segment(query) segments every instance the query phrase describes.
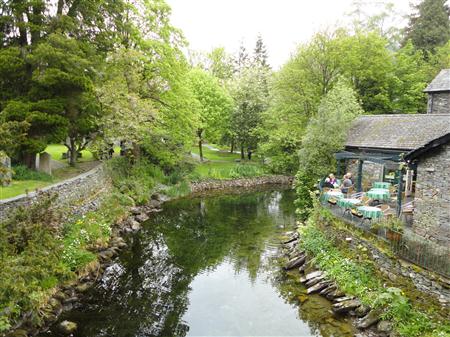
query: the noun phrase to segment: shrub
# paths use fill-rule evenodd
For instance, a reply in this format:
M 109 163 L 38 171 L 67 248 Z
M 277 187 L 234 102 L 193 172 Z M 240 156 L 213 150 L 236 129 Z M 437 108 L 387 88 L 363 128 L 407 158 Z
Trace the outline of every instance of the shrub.
M 15 180 L 31 180 L 48 181 L 52 181 L 53 177 L 43 172 L 32 170 L 27 167 L 23 165 L 18 165 L 13 167 L 13 171 L 14 175 L 13 176 Z

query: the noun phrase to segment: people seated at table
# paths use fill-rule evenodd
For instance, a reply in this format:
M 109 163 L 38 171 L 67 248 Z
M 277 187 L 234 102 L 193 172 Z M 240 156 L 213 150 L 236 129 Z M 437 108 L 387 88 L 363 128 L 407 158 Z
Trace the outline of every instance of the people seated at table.
M 340 188 L 342 193 L 347 194 L 348 194 L 349 190 L 353 185 L 353 183 L 349 177 L 348 178 L 348 174 L 347 174 L 345 175 L 344 175 L 342 184 Z
M 354 184 L 354 182 L 353 177 L 351 172 L 347 172 L 345 176 L 343 177 L 347 176 L 347 177 L 351 182 L 353 186 Z
M 323 186 L 326 187 L 331 188 L 335 188 L 339 186 L 338 182 L 334 175 L 335 174 L 330 173 L 328 177 L 326 178 Z

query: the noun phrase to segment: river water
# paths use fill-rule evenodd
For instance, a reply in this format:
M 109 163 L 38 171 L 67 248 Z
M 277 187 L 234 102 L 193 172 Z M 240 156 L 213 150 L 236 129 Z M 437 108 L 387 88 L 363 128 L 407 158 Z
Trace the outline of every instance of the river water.
M 129 245 L 106 271 L 101 281 L 87 293 L 83 300 L 72 310 L 63 314 L 61 318 L 76 322 L 79 326 L 74 336 L 83 337 L 216 336 L 308 336 L 345 337 L 355 335 L 351 324 L 343 318 L 335 318 L 330 311 L 330 304 L 318 295 L 306 296 L 296 273 L 287 274 L 281 271 L 279 263 L 280 248 L 279 244 L 282 233 L 293 228 L 294 222 L 293 191 L 259 191 L 239 194 L 211 196 L 183 199 L 166 203 L 162 212 L 152 217 L 139 233 L 130 235 L 127 239 Z M 58 336 L 54 327 L 41 336 Z

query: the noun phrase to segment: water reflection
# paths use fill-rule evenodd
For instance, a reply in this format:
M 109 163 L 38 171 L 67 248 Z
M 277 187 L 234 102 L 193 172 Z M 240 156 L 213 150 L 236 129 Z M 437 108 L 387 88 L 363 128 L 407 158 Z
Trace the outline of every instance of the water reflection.
M 267 191 L 236 195 L 179 200 L 167 204 L 164 210 L 146 223 L 142 231 L 128 239 L 129 249 L 121 255 L 117 263 L 109 267 L 99 285 L 89 293 L 87 298 L 78 309 L 74 309 L 61 318 L 77 322 L 79 327 L 76 336 L 84 337 L 117 336 L 280 336 L 346 336 L 347 324 L 329 329 L 326 321 L 329 315 L 325 304 L 316 304 L 324 307 L 305 309 L 322 314 L 308 315 L 297 303 L 298 282 L 283 276 L 277 263 L 278 234 L 294 224 L 293 193 L 289 191 Z M 311 301 L 304 304 L 306 308 L 316 302 Z M 57 336 L 52 331 L 44 336 Z

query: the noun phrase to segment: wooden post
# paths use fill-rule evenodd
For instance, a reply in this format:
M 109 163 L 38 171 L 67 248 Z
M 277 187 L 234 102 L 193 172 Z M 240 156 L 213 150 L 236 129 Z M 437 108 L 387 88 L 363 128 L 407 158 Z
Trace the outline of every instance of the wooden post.
M 337 177 L 340 177 L 341 171 L 340 173 L 341 169 L 341 160 L 338 159 L 336 163 L 337 163 L 336 174 Z
M 402 201 L 403 180 L 403 170 L 401 169 L 400 168 L 398 172 L 399 174 L 398 190 L 397 201 L 397 217 L 400 217 L 401 215 Z
M 357 187 L 357 192 L 362 192 L 362 180 L 363 164 L 363 160 L 359 159 L 358 162 L 358 173 L 357 182 L 356 189 Z

